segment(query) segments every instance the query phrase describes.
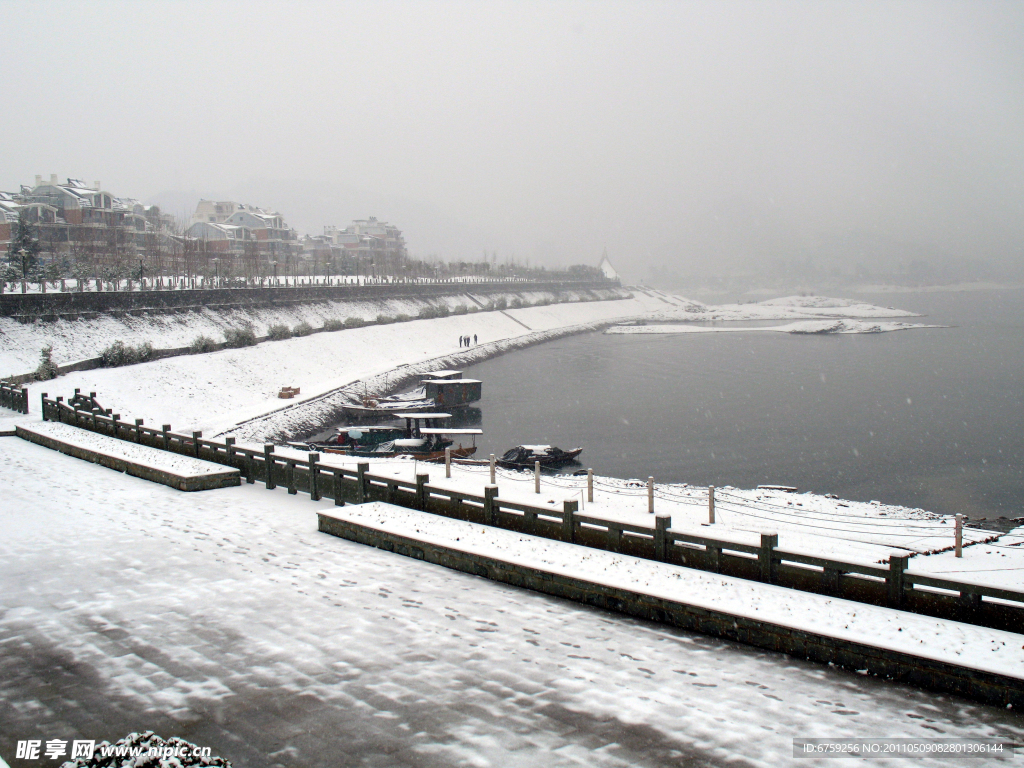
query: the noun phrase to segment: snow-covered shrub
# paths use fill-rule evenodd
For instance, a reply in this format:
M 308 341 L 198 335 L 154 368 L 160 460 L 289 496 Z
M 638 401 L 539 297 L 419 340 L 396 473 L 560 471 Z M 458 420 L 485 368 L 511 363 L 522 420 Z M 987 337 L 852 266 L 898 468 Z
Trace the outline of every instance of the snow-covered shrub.
M 325 321 L 322 330 L 326 332 L 340 331 L 345 328 L 346 325 L 344 321 L 332 318 Z
M 267 335 L 270 340 L 284 340 L 292 337 L 292 331 L 288 326 L 281 324 L 276 324 L 268 327 Z
M 56 378 L 58 374 L 58 367 L 52 360 L 52 345 L 48 345 L 41 350 L 40 357 L 40 363 L 34 374 L 35 379 L 39 381 L 46 381 Z
M 228 348 L 238 348 L 255 345 L 257 341 L 254 328 L 251 324 L 247 324 L 240 327 L 234 328 L 228 328 L 224 330 L 225 340 L 225 346 Z
M 509 305 L 512 308 L 520 308 L 524 307 L 524 301 L 521 297 L 516 297 L 512 299 Z
M 190 343 L 189 348 L 190 354 L 200 354 L 214 351 L 218 348 L 216 342 L 212 339 L 203 335 L 198 336 Z
M 386 324 L 390 324 L 395 322 L 395 318 L 391 316 L 383 314 L 379 314 L 376 318 L 376 323 L 381 325 Z
M 292 331 L 293 335 L 297 337 L 308 336 L 314 332 L 313 328 L 307 321 L 303 321 L 293 327 Z
M 364 327 L 366 325 L 366 321 L 361 318 L 353 317 L 349 317 L 344 322 L 344 326 L 347 329 Z
M 394 317 L 394 322 L 399 323 L 411 321 L 413 319 L 409 314 L 400 313 Z
M 151 342 L 145 342 L 137 346 L 129 345 L 120 340 L 116 340 L 113 344 L 101 352 L 100 363 L 102 367 L 117 367 L 134 364 L 151 360 L 153 353 L 153 348 Z
M 465 315 L 471 310 L 465 305 L 460 304 L 455 306 L 452 310 L 452 314 L 457 315 Z
M 481 311 L 480 307 L 475 305 L 471 305 L 466 308 L 466 309 L 468 313 L 475 313 Z
M 449 308 L 445 305 L 428 305 L 419 310 L 418 317 L 422 319 L 426 319 L 444 317 L 448 316 L 450 312 Z
M 494 310 L 502 310 L 506 309 L 508 305 L 505 297 L 500 297 L 489 303 L 490 307 Z

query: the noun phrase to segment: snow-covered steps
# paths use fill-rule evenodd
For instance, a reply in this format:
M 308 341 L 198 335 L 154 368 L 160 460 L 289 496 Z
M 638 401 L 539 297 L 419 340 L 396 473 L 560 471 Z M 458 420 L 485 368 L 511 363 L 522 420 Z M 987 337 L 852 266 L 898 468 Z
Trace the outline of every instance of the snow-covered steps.
M 328 509 L 318 514 L 319 530 L 336 536 L 513 585 L 753 645 L 1002 706 L 1024 707 L 1024 638 L 1013 633 L 924 616 L 733 578 L 446 518 L 381 502 Z
M 26 425 L 22 423 L 15 428 L 17 436 L 34 443 L 137 477 L 185 491 L 198 491 L 240 485 L 240 471 L 214 463 L 179 455 L 55 422 L 40 422 Z

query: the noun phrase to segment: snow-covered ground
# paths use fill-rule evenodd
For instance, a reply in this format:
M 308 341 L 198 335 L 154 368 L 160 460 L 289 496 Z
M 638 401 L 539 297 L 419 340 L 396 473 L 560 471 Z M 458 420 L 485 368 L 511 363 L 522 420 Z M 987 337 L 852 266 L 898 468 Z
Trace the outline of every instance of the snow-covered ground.
M 793 738 L 991 738 L 1021 743 L 1024 731 L 1021 715 L 620 616 L 477 578 L 317 533 L 315 511 L 328 506 L 254 485 L 185 495 L 8 437 L 0 439 L 0 521 L 0 757 L 11 760 L 16 739 L 117 739 L 136 729 L 181 736 L 243 766 L 581 766 L 825 766 L 833 761 L 793 757 Z M 948 766 L 948 759 L 911 758 L 880 765 Z

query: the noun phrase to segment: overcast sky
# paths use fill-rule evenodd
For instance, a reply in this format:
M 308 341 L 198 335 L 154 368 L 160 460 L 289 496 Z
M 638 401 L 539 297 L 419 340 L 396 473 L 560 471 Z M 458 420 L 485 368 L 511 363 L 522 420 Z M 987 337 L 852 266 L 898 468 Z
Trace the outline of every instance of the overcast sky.
M 401 226 L 413 254 L 465 259 L 486 251 L 547 264 L 596 263 L 604 247 L 619 267 L 642 274 L 649 264 L 668 264 L 682 272 L 737 268 L 834 250 L 869 265 L 885 251 L 1024 261 L 1024 2 L 595 2 L 109 3 L 0 2 L 0 189 L 14 190 L 40 174 L 98 180 L 112 193 L 162 203 L 176 215 L 200 197 L 236 199 L 279 210 L 303 233 L 373 215 Z

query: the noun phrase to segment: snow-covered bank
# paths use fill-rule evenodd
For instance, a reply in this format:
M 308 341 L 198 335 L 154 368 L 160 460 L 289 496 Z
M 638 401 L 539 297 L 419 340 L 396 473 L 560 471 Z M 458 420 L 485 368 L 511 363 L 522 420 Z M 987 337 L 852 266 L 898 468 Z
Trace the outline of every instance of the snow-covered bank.
M 239 435 L 249 439 L 279 438 L 290 430 L 304 431 L 316 417 L 331 413 L 338 403 L 309 404 L 347 385 L 385 390 L 403 366 L 424 364 L 427 370 L 462 364 L 560 334 L 591 330 L 601 325 L 630 320 L 717 319 L 744 320 L 906 316 L 911 313 L 838 299 L 795 297 L 756 304 L 709 307 L 674 295 L 643 289 L 626 299 L 553 304 L 362 327 L 200 355 L 165 359 L 123 368 L 83 371 L 29 386 L 34 398 L 41 391 L 70 394 L 74 387 L 97 392 L 101 403 L 128 417 L 219 435 L 246 421 L 250 423 Z M 69 322 L 0 328 L 0 360 L 5 350 L 25 357 L 24 345 L 55 341 L 53 334 L 81 334 L 99 349 L 128 327 L 134 335 L 124 340 L 135 343 L 159 331 L 159 347 L 185 342 L 213 326 L 221 329 L 240 320 L 232 313 L 207 312 L 189 317 L 178 315 L 80 321 L 81 327 Z M 292 321 L 323 310 L 322 304 L 279 310 L 257 310 L 257 318 L 265 325 L 281 318 L 281 312 L 293 312 Z M 284 386 L 300 386 L 302 401 L 284 406 L 275 394 Z M 459 346 L 460 336 L 475 336 L 483 350 Z M 366 306 L 361 312 L 375 317 L 381 308 Z M 546 297 L 522 294 L 521 300 L 537 301 Z M 354 311 L 347 305 L 340 314 Z
M 530 305 L 559 302 L 578 302 L 629 296 L 628 292 L 621 289 L 582 291 L 566 290 L 557 294 L 527 289 L 483 295 L 474 294 L 469 284 L 466 291 L 428 299 L 394 298 L 383 300 L 333 300 L 259 307 L 210 308 L 170 314 L 158 313 L 117 317 L 107 314 L 95 317 L 24 324 L 9 317 L 0 317 L 0 377 L 28 373 L 37 367 L 41 348 L 51 345 L 54 363 L 62 365 L 97 356 L 117 339 L 134 346 L 149 342 L 156 349 L 174 349 L 188 346 L 200 335 L 222 342 L 225 330 L 251 324 L 257 336 L 265 336 L 270 326 L 281 325 L 292 328 L 303 322 L 320 329 L 327 321 L 343 321 L 352 318 L 373 324 L 379 316 L 394 318 L 401 316 L 417 317 L 423 309 L 443 308 L 452 313 L 473 314 L 491 302 Z
M 122 368 L 89 370 L 65 375 L 56 380 L 28 385 L 36 403 L 40 392 L 70 395 L 75 387 L 96 392 L 101 403 L 128 418 L 142 418 L 151 423 L 169 423 L 176 429 L 202 430 L 207 434 L 219 434 L 239 423 L 279 410 L 285 402 L 276 397 L 282 386 L 299 386 L 303 403 L 350 384 L 383 375 L 401 366 L 465 354 L 484 355 L 459 345 L 460 336 L 476 336 L 479 345 L 499 341 L 507 344 L 527 335 L 577 326 L 582 330 L 604 323 L 648 314 L 655 302 L 642 294 L 633 299 L 564 303 L 370 326 L 265 343 L 252 347 L 165 359 Z
M 776 332 L 796 334 L 853 334 L 878 333 L 923 328 L 941 328 L 945 326 L 896 322 L 878 322 L 847 320 L 827 320 L 801 321 L 778 326 L 732 327 L 670 324 L 646 325 L 625 325 L 609 327 L 604 333 L 613 334 L 668 334 L 720 332 Z

